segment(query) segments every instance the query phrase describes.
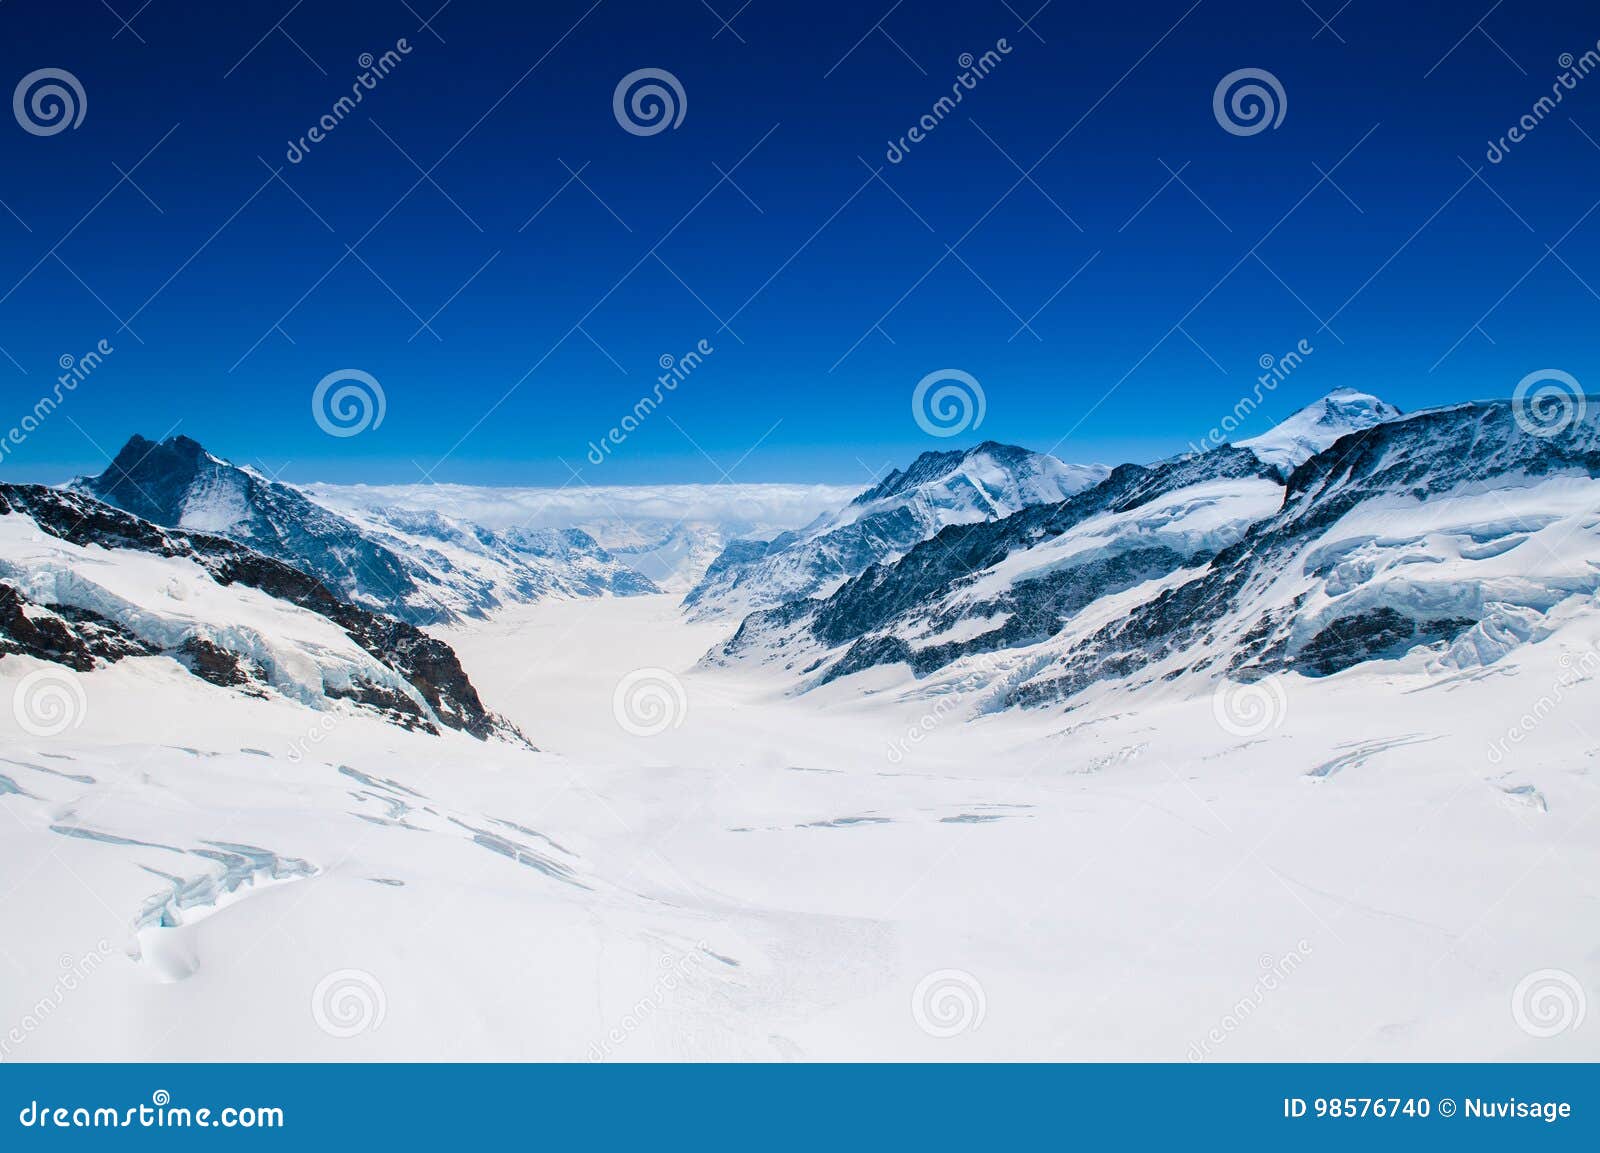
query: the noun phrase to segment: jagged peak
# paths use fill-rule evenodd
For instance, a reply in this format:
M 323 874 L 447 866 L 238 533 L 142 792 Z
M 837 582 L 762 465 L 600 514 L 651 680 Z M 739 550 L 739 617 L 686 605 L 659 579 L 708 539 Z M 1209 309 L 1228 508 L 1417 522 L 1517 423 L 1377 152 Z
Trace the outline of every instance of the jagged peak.
M 183 434 L 171 435 L 158 442 L 134 432 L 114 459 L 115 463 L 130 458 L 137 461 L 155 451 L 163 451 L 182 459 L 195 459 L 211 455 L 199 442 Z
M 210 455 L 199 442 L 182 435 L 169 436 L 158 442 L 137 433 L 132 435 L 105 469 L 98 475 L 79 477 L 69 486 L 156 523 L 175 524 L 180 519 L 184 497 L 190 486 L 209 464 L 227 464 Z

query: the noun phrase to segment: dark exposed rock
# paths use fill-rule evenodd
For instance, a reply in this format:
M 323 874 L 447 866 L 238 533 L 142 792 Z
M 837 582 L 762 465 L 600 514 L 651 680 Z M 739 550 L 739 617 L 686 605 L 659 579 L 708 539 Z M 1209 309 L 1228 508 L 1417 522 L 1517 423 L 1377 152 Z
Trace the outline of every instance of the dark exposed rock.
M 204 638 L 191 636 L 179 646 L 175 655 L 195 676 L 221 687 L 238 687 L 263 683 L 266 678 L 257 664 Z
M 1117 593 L 1191 563 L 1191 559 L 1166 548 L 1149 548 L 1117 554 L 1017 584 L 1001 596 L 983 605 L 985 615 L 1009 614 L 1001 626 L 968 639 L 913 650 L 902 639 L 872 634 L 855 643 L 826 673 L 824 682 L 880 664 L 906 661 L 916 676 L 924 676 L 967 655 L 1021 647 L 1043 641 L 1059 632 L 1073 616 L 1099 597 Z M 934 618 L 934 628 L 953 626 L 955 619 Z
M 1327 625 L 1301 647 L 1294 661 L 1294 668 L 1318 675 L 1329 675 L 1368 660 L 1398 657 L 1416 645 L 1451 639 L 1476 623 L 1472 619 L 1456 618 L 1417 620 L 1388 606 L 1362 614 L 1340 617 Z
M 369 681 L 362 681 L 348 687 L 328 687 L 324 689 L 330 697 L 352 700 L 385 715 L 391 722 L 406 728 L 437 735 L 437 728 L 410 697 L 390 687 L 375 684 Z
M 148 655 L 155 651 L 124 628 L 90 611 L 63 606 L 51 609 L 33 604 L 11 585 L 0 582 L 0 654 L 21 654 L 65 665 L 79 671 L 89 671 L 101 660 L 112 662 L 127 656 Z
M 1253 476 L 1272 478 L 1272 471 L 1247 450 L 1224 447 L 1198 457 L 1184 458 L 1147 467 L 1129 463 L 1115 468 L 1105 480 L 1060 503 L 1032 507 L 1000 520 L 948 527 L 932 539 L 918 545 L 892 566 L 875 566 L 841 588 L 817 607 L 814 633 L 830 646 L 884 625 L 919 604 L 940 597 L 971 576 L 1017 551 L 1056 536 L 1096 514 L 1131 510 L 1172 491 L 1205 481 Z

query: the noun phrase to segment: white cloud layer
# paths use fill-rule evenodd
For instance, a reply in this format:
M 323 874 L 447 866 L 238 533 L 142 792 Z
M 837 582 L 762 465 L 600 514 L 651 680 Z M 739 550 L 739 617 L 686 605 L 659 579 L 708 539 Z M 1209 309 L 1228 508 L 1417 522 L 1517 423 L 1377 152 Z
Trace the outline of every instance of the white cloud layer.
M 432 510 L 496 529 L 516 527 L 564 528 L 606 522 L 679 522 L 770 529 L 794 528 L 847 503 L 861 490 L 853 486 L 784 484 L 748 484 L 636 486 L 577 486 L 558 488 L 481 487 L 447 484 L 381 486 L 315 484 L 304 486 L 317 499 L 335 507 L 401 507 Z

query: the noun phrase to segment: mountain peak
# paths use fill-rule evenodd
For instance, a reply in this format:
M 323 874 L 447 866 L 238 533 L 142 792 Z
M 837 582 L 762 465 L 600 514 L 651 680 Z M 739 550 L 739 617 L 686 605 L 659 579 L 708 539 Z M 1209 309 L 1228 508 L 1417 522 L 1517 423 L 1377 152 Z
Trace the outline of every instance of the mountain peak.
M 1069 465 L 1050 455 L 988 439 L 971 448 L 923 452 L 903 470 L 895 469 L 836 513 L 822 516 L 803 529 L 783 534 L 768 543 L 733 542 L 684 600 L 685 606 L 700 612 L 739 612 L 832 592 L 839 584 L 953 526 L 1003 518 L 1035 505 L 1055 504 L 1104 479 L 1110 470 L 1098 465 Z
M 1340 387 L 1297 411 L 1262 435 L 1238 442 L 1237 447 L 1249 449 L 1266 463 L 1291 470 L 1330 446 L 1341 437 L 1404 416 L 1400 410 L 1370 393 L 1350 387 Z
M 933 450 L 923 452 L 904 469 L 894 469 L 876 484 L 855 498 L 853 504 L 864 505 L 902 493 L 910 489 L 942 479 L 961 466 L 979 458 L 989 458 L 1006 467 L 1014 467 L 1032 458 L 1048 459 L 1025 448 L 990 440 L 967 449 Z
M 162 450 L 184 459 L 195 459 L 205 454 L 205 449 L 196 441 L 184 434 L 169 436 L 158 442 L 135 432 L 117 454 L 116 461 L 122 461 L 131 457 L 131 462 L 136 462 L 146 454 L 156 450 Z
M 184 497 L 209 455 L 199 443 L 186 436 L 170 436 L 159 442 L 134 433 L 101 475 L 80 478 L 76 486 L 103 500 L 145 519 L 174 526 L 180 518 Z

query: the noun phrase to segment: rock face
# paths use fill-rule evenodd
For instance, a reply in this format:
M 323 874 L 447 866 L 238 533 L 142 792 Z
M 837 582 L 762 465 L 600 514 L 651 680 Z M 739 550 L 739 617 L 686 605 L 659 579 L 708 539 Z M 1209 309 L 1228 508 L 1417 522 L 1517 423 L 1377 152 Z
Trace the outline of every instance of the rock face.
M 699 616 L 734 613 L 826 594 L 873 565 L 892 560 L 949 526 L 996 520 L 1031 506 L 1055 503 L 1103 479 L 1109 470 L 1101 466 L 1067 465 L 1052 457 L 1009 445 L 987 442 L 969 450 L 925 453 L 904 470 L 896 470 L 838 512 L 768 541 L 734 541 L 726 548 L 684 600 L 684 607 Z
M 615 560 L 581 531 L 499 534 L 434 513 L 377 508 L 339 513 L 317 502 L 300 489 L 215 457 L 194 440 L 179 435 L 158 443 L 134 435 L 102 475 L 77 480 L 74 488 L 158 525 L 227 537 L 315 576 L 342 599 L 420 626 L 484 615 L 505 603 L 536 600 L 546 596 L 631 595 L 656 591 L 649 581 Z
M 112 554 L 141 553 L 174 560 L 171 596 L 184 598 L 181 583 L 192 572 L 224 589 L 238 586 L 318 617 L 324 630 L 331 625 L 366 656 L 358 663 L 346 658 L 333 675 L 305 688 L 303 672 L 293 684 L 306 697 L 366 699 L 391 719 L 433 732 L 441 725 L 484 738 L 524 739 L 511 725 L 486 710 L 451 647 L 409 623 L 380 615 L 340 599 L 316 578 L 228 539 L 197 532 L 164 528 L 82 494 L 37 486 L 4 484 L 0 486 L 0 520 L 14 518 L 78 550 L 99 548 Z M 229 605 L 202 617 L 195 609 L 172 615 L 94 581 L 95 567 L 78 568 L 55 553 L 34 551 L 21 566 L 0 554 L 0 652 L 21 652 L 81 669 L 135 655 L 170 654 L 197 676 L 219 685 L 245 688 L 289 685 L 289 673 L 275 666 L 328 660 L 320 649 L 285 654 L 292 643 L 242 623 L 247 613 L 262 611 L 257 601 L 239 605 L 239 621 L 228 617 Z M 51 598 L 31 597 L 18 586 L 25 582 L 51 592 Z M 19 539 L 14 526 L 7 526 L 7 543 Z
M 1287 671 L 1325 677 L 1368 661 L 1398 659 L 1422 647 L 1440 665 L 1457 669 L 1491 661 L 1545 634 L 1545 614 L 1592 606 L 1600 583 L 1600 549 L 1591 512 L 1600 498 L 1600 404 L 1563 428 L 1532 433 L 1508 403 L 1469 404 L 1402 417 L 1366 394 L 1339 393 L 1293 417 L 1283 435 L 1263 437 L 1267 459 L 1248 446 L 1227 446 L 1145 467 L 1125 464 L 1082 493 L 990 522 L 951 526 L 889 563 L 874 565 L 827 596 L 754 613 L 708 661 L 782 663 L 811 687 L 873 667 L 895 664 L 922 678 L 952 667 L 973 670 L 988 684 L 987 708 L 1063 702 L 1102 682 L 1140 684 L 1198 673 L 1249 680 Z M 1344 434 L 1285 472 L 1285 452 L 1351 420 L 1365 426 Z
M 0 583 L 0 655 L 21 654 L 64 665 L 79 671 L 89 671 L 101 661 L 110 663 L 128 656 L 154 655 L 155 651 L 127 630 L 89 610 L 63 606 L 54 610 L 32 603 L 10 584 Z

